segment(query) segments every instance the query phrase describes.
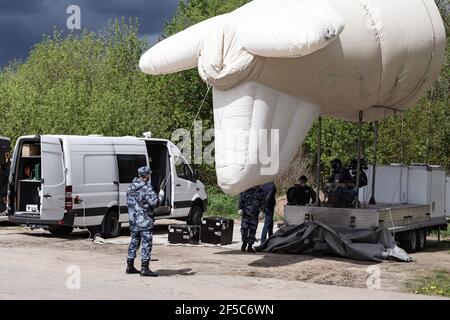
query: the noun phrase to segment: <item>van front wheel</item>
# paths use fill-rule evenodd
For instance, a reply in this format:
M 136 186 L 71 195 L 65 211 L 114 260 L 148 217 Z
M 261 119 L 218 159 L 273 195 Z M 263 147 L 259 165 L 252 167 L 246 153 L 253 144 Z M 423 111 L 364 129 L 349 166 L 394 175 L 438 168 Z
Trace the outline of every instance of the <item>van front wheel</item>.
M 189 215 L 187 219 L 187 224 L 190 225 L 195 225 L 200 226 L 201 224 L 201 220 L 203 215 L 203 211 L 201 207 L 197 204 L 194 204 L 191 209 Z
M 74 228 L 69 226 L 51 225 L 49 227 L 48 225 L 48 230 L 52 235 L 59 236 L 67 236 L 71 234 Z
M 119 217 L 116 211 L 109 211 L 105 216 L 103 222 L 102 230 L 103 230 L 102 236 L 105 238 L 111 238 L 118 237 L 120 233 L 121 229 L 121 225 L 119 222 Z

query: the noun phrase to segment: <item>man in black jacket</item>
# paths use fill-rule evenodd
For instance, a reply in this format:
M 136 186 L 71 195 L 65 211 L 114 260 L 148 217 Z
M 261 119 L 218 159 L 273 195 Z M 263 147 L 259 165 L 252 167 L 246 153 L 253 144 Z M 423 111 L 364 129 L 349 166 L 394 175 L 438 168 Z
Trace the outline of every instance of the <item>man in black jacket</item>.
M 264 242 L 268 236 L 269 238 L 273 233 L 273 228 L 274 224 L 273 220 L 275 204 L 276 204 L 276 187 L 273 181 L 260 186 L 264 193 L 264 205 L 263 209 L 265 216 L 264 226 L 262 231 L 261 238 L 261 242 Z
M 299 178 L 298 183 L 293 187 L 288 190 L 287 196 L 288 204 L 293 205 L 299 205 L 303 206 L 309 204 L 313 204 L 316 200 L 316 193 L 311 187 L 307 185 L 307 179 L 304 175 Z

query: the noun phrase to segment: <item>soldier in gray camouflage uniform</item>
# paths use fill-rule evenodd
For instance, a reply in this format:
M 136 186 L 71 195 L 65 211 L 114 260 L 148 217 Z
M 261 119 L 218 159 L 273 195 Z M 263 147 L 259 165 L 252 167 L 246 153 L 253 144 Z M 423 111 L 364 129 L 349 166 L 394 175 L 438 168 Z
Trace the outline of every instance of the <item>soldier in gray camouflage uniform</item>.
M 246 252 L 254 253 L 253 245 L 256 240 L 256 232 L 258 224 L 258 220 L 259 212 L 262 208 L 264 204 L 264 192 L 259 186 L 255 186 L 245 191 L 240 194 L 239 203 L 239 209 L 242 210 L 241 230 L 241 234 L 243 243 L 241 249 L 242 252 L 248 251 Z
M 132 184 L 128 187 L 127 194 L 127 201 L 131 238 L 130 246 L 129 244 L 126 274 L 140 273 L 134 266 L 134 260 L 136 256 L 136 252 L 142 242 L 141 251 L 141 255 L 142 267 L 140 272 L 141 276 L 157 276 L 157 274 L 152 272 L 149 268 L 149 264 L 151 256 L 154 217 L 153 216 L 153 211 L 163 200 L 165 191 L 161 190 L 157 196 L 150 182 L 150 178 L 151 170 L 147 165 L 138 169 L 138 177 L 133 180 Z

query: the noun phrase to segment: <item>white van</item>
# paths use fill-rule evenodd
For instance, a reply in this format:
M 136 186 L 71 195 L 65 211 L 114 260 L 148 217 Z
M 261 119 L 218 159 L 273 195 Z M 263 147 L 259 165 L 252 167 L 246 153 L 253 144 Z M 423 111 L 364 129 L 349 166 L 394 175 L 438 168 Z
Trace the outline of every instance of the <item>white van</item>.
M 154 211 L 155 219 L 168 218 L 186 219 L 189 224 L 200 224 L 203 212 L 207 210 L 207 197 L 204 185 L 197 179 L 195 174 L 182 155 L 180 151 L 171 141 L 161 139 L 126 137 L 80 136 L 57 135 L 21 136 L 17 141 L 12 159 L 8 187 L 8 214 L 11 222 L 33 226 L 47 226 L 51 234 L 64 235 L 71 233 L 74 227 L 85 227 L 101 234 L 105 237 L 114 237 L 119 235 L 122 224 L 128 223 L 128 217 L 126 201 L 126 190 L 136 175 L 139 167 L 150 164 L 152 171 L 151 183 L 157 193 L 162 187 L 166 195 L 165 203 Z

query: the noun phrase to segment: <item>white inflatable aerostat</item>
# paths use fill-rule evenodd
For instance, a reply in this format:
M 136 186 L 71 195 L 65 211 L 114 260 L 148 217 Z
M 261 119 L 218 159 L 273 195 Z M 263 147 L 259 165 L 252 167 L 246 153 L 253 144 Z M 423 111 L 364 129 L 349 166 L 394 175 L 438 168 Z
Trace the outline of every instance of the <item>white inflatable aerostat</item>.
M 445 53 L 445 32 L 441 16 L 433 0 L 255 0 L 232 12 L 203 21 L 158 43 L 143 54 L 140 60 L 140 67 L 143 72 L 154 75 L 166 74 L 197 67 L 202 80 L 213 86 L 213 100 L 215 132 L 216 169 L 219 186 L 228 194 L 236 194 L 252 186 L 267 182 L 284 173 L 295 156 L 314 120 L 318 115 L 357 121 L 359 111 L 363 111 L 363 121 L 381 119 L 408 108 L 424 95 L 439 75 Z M 268 144 L 263 146 L 264 133 Z

